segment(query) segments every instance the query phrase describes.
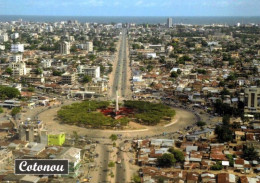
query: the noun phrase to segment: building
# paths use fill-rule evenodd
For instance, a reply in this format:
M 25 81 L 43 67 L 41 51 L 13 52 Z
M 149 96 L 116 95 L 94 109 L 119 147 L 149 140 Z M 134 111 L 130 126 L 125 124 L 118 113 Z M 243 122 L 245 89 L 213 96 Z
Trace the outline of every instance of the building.
M 93 52 L 93 42 L 87 42 L 86 45 L 86 50 L 89 52 Z
M 16 63 L 22 61 L 23 57 L 23 55 L 21 54 L 14 54 L 10 56 L 9 59 L 10 62 L 15 62 Z
M 45 59 L 41 61 L 41 64 L 43 68 L 50 68 L 53 61 L 52 59 Z
M 44 123 L 41 121 L 28 121 L 30 120 L 26 121 L 21 123 L 20 124 L 18 128 L 19 134 L 19 139 L 23 141 L 36 142 L 41 142 L 44 138 L 40 137 L 42 136 L 46 136 L 47 131 L 45 130 L 44 129 Z
M 0 50 L 3 51 L 5 50 L 5 45 L 0 45 Z
M 19 76 L 26 75 L 27 73 L 26 63 L 25 62 L 21 62 L 21 61 L 19 62 L 11 62 L 9 65 L 10 68 L 12 69 L 14 77 L 15 76 Z
M 94 92 L 96 93 L 94 94 L 101 94 L 105 92 L 106 90 L 107 92 L 107 83 L 106 83 L 103 81 L 98 81 L 96 82 L 91 82 L 86 84 L 85 87 L 85 91 Z
M 45 81 L 44 77 L 42 76 L 44 75 L 25 75 L 27 76 L 22 76 L 21 79 L 23 82 L 28 83 L 44 83 Z
M 12 44 L 11 47 L 11 52 L 16 53 L 20 52 L 24 52 L 24 44 L 17 43 L 19 44 Z
M 65 133 L 62 133 L 58 134 L 49 134 L 48 137 L 48 146 L 62 146 L 64 144 L 65 140 Z
M 15 39 L 19 38 L 19 33 L 14 33 L 10 35 L 11 39 Z
M 8 35 L 9 34 L 5 33 L 1 35 L 0 36 L 0 42 L 6 42 L 10 39 L 8 39 Z
M 63 74 L 62 77 L 62 83 L 65 84 L 71 85 L 75 84 L 76 80 L 76 74 L 74 73 L 72 74 L 67 72 Z
M 172 18 L 168 18 L 167 21 L 167 28 L 171 28 L 172 26 Z
M 245 103 L 244 112 L 247 113 L 260 113 L 260 88 L 252 87 L 248 88 L 246 88 L 245 91 L 245 100 L 244 98 Z
M 71 47 L 69 42 L 63 41 L 60 45 L 60 53 L 65 55 L 70 54 L 70 47 Z
M 79 44 L 78 47 L 79 49 L 86 50 L 89 52 L 93 52 L 93 42 L 87 42 L 84 44 Z
M 79 74 L 84 74 L 89 76 L 93 78 L 100 78 L 100 66 L 95 66 L 91 67 L 89 66 L 79 65 L 77 68 Z
M 79 174 L 79 169 L 81 165 L 80 160 L 81 162 L 81 149 L 75 148 L 73 147 L 71 147 L 69 148 L 64 151 L 57 157 L 55 158 L 59 159 L 62 159 L 69 160 L 69 177 L 77 177 Z

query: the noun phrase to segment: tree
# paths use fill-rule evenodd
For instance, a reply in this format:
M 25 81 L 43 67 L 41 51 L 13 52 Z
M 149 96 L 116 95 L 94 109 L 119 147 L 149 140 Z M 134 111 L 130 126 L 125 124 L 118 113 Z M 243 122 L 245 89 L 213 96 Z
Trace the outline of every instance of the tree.
M 215 133 L 217 134 L 218 138 L 219 141 L 222 142 L 227 142 L 232 140 L 233 138 L 232 131 L 230 130 L 230 126 L 229 122 L 230 118 L 229 116 L 224 116 L 222 120 L 222 125 L 217 125 L 215 129 Z
M 6 68 L 5 72 L 10 75 L 12 75 L 13 71 L 9 66 L 8 68 Z
M 0 113 L 3 113 L 4 111 L 2 107 L 0 107 Z
M 211 170 L 222 170 L 223 168 L 223 167 L 220 161 L 217 161 L 217 163 L 215 165 L 211 166 Z
M 178 150 L 173 149 L 175 148 L 171 148 L 170 147 L 169 152 L 173 154 L 177 162 L 184 162 L 185 158 L 183 152 L 182 152 Z
M 13 117 L 17 115 L 19 112 L 20 114 L 21 108 L 19 107 L 14 107 L 11 112 L 11 114 Z
M 141 183 L 141 178 L 136 174 L 134 174 L 132 178 L 133 182 L 136 183 Z
M 82 81 L 84 82 L 82 83 L 89 83 L 92 79 L 90 76 L 86 75 L 84 76 Z
M 37 76 L 38 75 L 39 75 L 43 73 L 42 69 L 41 68 L 37 68 L 35 72 Z
M 176 160 L 173 154 L 169 153 L 166 153 L 161 156 L 162 157 L 157 158 L 157 165 L 161 167 L 170 167 L 174 165 L 176 161 Z
M 29 87 L 28 90 L 30 92 L 34 92 L 36 90 L 32 87 Z
M 227 154 L 226 157 L 229 161 L 229 164 L 232 168 L 234 165 L 234 156 L 230 154 Z
M 170 77 L 175 78 L 179 77 L 178 76 L 178 73 L 174 71 L 172 72 L 171 73 Z
M 177 71 L 178 76 L 179 75 L 183 72 L 179 69 Z
M 63 73 L 57 70 L 53 70 L 53 76 L 61 76 L 62 74 Z
M 0 86 L 0 98 L 4 99 L 6 98 L 10 99 L 15 98 L 21 95 L 20 94 L 20 93 L 18 89 L 11 87 L 4 86 Z
M 113 168 L 111 167 L 115 167 L 115 163 L 111 161 L 110 163 L 109 161 L 108 167 Z
M 197 124 L 197 126 L 202 127 L 206 125 L 206 123 L 202 121 L 198 121 Z
M 243 148 L 243 157 L 247 160 L 257 160 L 259 158 L 258 155 L 258 154 L 253 146 L 248 146 L 244 145 Z
M 116 141 L 117 139 L 117 135 L 115 134 L 111 134 L 111 136 L 109 137 L 111 140 L 112 141 Z

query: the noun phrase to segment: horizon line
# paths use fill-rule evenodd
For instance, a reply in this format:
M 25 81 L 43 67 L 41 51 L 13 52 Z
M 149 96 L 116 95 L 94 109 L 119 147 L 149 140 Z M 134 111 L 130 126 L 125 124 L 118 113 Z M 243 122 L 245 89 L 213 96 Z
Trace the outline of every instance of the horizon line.
M 225 15 L 176 15 L 178 16 L 170 15 L 155 16 L 145 15 L 111 15 L 113 16 L 105 15 L 12 15 L 0 14 L 0 16 L 39 16 L 58 17 L 62 16 L 65 17 L 260 17 L 260 15 L 231 15 L 233 16 Z

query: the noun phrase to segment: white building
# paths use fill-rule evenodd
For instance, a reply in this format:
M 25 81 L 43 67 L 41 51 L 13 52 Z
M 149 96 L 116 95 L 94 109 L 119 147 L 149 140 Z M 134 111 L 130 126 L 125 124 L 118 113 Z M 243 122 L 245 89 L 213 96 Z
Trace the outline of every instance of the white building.
M 123 23 L 117 23 L 116 26 L 116 28 L 121 29 L 123 27 L 122 24 Z
M 172 18 L 168 18 L 167 21 L 167 27 L 170 28 L 172 27 Z
M 11 52 L 16 53 L 20 52 L 24 52 L 24 44 L 17 43 L 19 44 L 12 44 L 11 47 Z
M 93 78 L 100 78 L 100 67 L 98 66 L 91 67 L 89 66 L 79 65 L 77 68 L 79 74 L 84 74 L 89 76 Z
M 89 52 L 93 52 L 93 42 L 87 42 L 84 44 L 80 44 L 78 45 L 79 49 L 86 50 Z
M 15 63 L 22 61 L 23 57 L 23 55 L 21 54 L 14 54 L 10 56 L 9 61 L 12 62 L 17 62 Z
M 5 50 L 5 45 L 0 45 L 0 50 L 3 50 L 1 51 Z
M 60 45 L 60 53 L 65 55 L 70 54 L 70 47 L 71 47 L 69 42 L 64 41 L 64 43 L 63 41 Z
M 15 33 L 11 34 L 11 39 L 15 39 L 19 38 L 19 33 Z
M 41 61 L 41 64 L 43 68 L 50 68 L 53 61 L 52 59 L 45 59 Z
M 156 58 L 156 53 L 147 53 L 146 56 L 148 58 Z
M 25 62 L 19 62 L 15 63 L 17 62 L 12 62 L 12 64 L 11 62 L 9 66 L 13 71 L 13 75 L 16 76 L 20 76 L 25 75 L 27 74 L 27 70 Z
M 87 42 L 86 45 L 86 50 L 89 52 L 93 52 L 93 42 Z
M 6 42 L 10 39 L 8 39 L 8 35 L 9 34 L 5 33 L 1 35 L 0 36 L 0 42 Z

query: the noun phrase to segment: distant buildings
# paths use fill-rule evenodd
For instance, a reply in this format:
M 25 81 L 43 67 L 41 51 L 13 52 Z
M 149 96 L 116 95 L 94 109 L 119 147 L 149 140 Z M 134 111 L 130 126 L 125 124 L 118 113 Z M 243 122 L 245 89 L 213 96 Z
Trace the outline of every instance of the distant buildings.
M 70 54 L 70 43 L 69 42 L 63 41 L 60 45 L 60 53 L 64 55 Z
M 172 26 L 172 18 L 168 18 L 167 21 L 167 28 L 171 28 Z

